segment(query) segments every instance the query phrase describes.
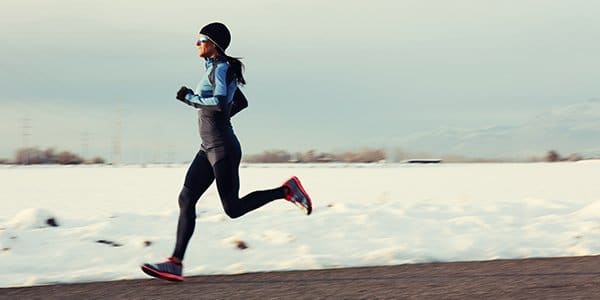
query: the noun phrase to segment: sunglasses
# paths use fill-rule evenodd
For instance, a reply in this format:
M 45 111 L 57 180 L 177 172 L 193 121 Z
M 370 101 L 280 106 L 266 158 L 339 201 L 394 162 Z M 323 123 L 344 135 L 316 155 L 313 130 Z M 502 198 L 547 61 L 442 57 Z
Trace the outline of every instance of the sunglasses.
M 209 38 L 205 36 L 202 36 L 198 38 L 196 42 L 196 46 L 199 46 L 203 43 L 205 43 L 211 40 Z

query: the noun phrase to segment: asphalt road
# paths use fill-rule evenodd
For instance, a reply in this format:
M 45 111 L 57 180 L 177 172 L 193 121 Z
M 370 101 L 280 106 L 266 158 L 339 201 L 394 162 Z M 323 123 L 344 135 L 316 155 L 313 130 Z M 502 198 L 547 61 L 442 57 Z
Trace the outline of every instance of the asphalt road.
M 175 283 L 154 279 L 130 280 L 0 289 L 0 299 L 600 299 L 600 256 L 549 258 L 472 262 L 438 263 L 374 267 L 282 272 L 252 273 L 237 275 L 198 276 L 188 277 L 184 283 Z

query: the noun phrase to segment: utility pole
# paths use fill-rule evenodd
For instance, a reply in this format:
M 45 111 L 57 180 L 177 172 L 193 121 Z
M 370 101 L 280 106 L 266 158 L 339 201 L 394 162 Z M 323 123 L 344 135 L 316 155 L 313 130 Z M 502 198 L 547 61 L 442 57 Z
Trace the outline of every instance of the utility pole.
M 22 152 L 23 150 L 25 156 L 24 159 L 24 164 L 27 165 L 30 163 L 30 152 L 29 145 L 31 134 L 32 127 L 31 124 L 31 118 L 29 118 L 26 114 L 26 116 L 22 118 L 22 122 L 21 126 L 22 132 Z
M 169 144 L 168 146 L 167 161 L 168 164 L 174 164 L 175 148 L 173 144 Z
M 123 109 L 117 109 L 115 116 L 116 116 L 115 121 L 115 130 L 113 138 L 113 153 L 112 162 L 113 166 L 119 165 L 121 160 L 122 132 L 123 128 L 122 119 Z
M 85 131 L 82 131 L 81 134 L 81 155 L 84 160 L 87 158 L 89 145 L 89 132 Z

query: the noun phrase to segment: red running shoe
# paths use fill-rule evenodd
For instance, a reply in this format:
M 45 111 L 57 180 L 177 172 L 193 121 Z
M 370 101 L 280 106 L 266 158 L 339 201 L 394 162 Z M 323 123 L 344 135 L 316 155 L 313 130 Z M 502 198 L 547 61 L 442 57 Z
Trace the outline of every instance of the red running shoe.
M 291 202 L 299 207 L 304 211 L 306 215 L 310 215 L 312 211 L 312 203 L 310 198 L 302 186 L 300 180 L 295 176 L 293 176 L 282 185 L 287 188 L 289 192 L 285 195 L 285 199 Z
M 182 275 L 182 271 L 183 267 L 182 264 L 175 263 L 172 258 L 168 258 L 166 262 L 154 264 L 147 263 L 141 266 L 142 271 L 147 274 L 154 277 L 166 280 L 172 281 L 176 281 L 180 282 L 184 280 L 184 278 Z

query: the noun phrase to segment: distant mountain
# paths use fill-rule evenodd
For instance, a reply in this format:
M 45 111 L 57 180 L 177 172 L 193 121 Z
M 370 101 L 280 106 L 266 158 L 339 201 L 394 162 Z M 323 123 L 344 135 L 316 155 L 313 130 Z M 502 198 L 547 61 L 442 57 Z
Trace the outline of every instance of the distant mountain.
M 522 124 L 511 126 L 495 126 L 475 129 L 441 128 L 431 131 L 418 133 L 398 139 L 402 146 L 412 149 L 438 154 L 456 154 L 474 157 L 488 157 L 525 158 L 531 156 L 543 156 L 548 150 L 555 150 L 564 156 L 575 153 L 585 156 L 600 156 L 600 100 L 591 100 L 584 102 L 555 108 L 535 116 Z

